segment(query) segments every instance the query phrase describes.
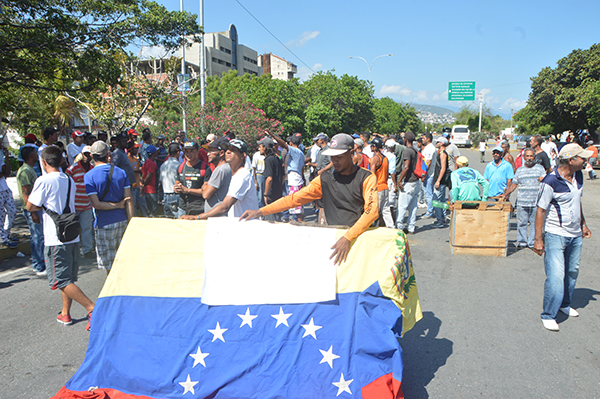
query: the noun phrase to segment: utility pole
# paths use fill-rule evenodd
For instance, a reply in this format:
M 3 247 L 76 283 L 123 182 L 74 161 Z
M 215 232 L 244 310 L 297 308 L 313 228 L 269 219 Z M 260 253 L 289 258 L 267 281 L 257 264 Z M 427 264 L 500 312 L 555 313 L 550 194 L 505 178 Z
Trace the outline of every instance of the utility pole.
M 479 112 L 479 121 L 478 132 L 481 132 L 482 120 L 482 114 L 484 99 L 484 95 L 483 93 L 479 93 L 478 95 L 478 99 L 480 103 Z
M 186 119 L 185 102 L 185 64 L 185 43 L 183 43 L 182 48 L 182 62 L 181 66 L 182 82 L 180 82 L 184 87 L 180 87 L 181 91 L 182 99 L 182 130 L 187 133 Z M 183 0 L 180 0 L 180 11 L 182 12 L 184 11 L 183 6 Z
M 203 4 L 204 0 L 200 0 L 200 12 L 199 10 L 200 25 L 202 28 L 201 40 L 200 53 L 200 68 L 201 102 L 202 115 L 203 117 L 201 123 L 201 130 L 204 135 L 204 129 L 205 128 L 204 121 L 205 91 L 205 83 L 206 79 L 205 72 L 205 52 L 204 29 L 204 17 Z

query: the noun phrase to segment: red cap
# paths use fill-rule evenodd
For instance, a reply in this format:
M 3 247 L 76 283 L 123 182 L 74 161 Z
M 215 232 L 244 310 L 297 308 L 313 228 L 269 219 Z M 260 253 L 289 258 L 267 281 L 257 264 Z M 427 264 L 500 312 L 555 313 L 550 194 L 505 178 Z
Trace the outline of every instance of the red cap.
M 31 134 L 27 134 L 24 138 L 28 139 L 29 140 L 36 141 L 37 139 L 37 137 L 33 134 L 29 133 Z
M 138 133 L 134 130 L 136 129 L 131 128 L 133 129 L 129 129 L 128 132 L 128 134 L 135 136 L 138 136 Z
M 80 131 L 76 130 L 74 132 L 73 130 L 72 136 L 73 140 L 75 137 L 79 137 L 84 136 L 84 133 Z

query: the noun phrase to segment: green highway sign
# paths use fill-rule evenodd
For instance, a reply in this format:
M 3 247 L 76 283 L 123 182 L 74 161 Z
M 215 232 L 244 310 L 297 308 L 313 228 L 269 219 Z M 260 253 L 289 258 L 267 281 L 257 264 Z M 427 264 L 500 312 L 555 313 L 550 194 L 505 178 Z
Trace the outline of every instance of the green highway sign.
M 448 101 L 475 101 L 475 82 L 471 81 L 466 82 L 449 82 L 448 95 Z

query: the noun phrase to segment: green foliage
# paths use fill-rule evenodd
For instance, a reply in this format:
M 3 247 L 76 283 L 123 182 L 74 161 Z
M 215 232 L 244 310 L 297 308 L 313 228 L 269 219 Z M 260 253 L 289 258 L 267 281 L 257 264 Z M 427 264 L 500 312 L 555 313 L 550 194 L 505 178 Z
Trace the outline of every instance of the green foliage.
M 559 60 L 556 68 L 547 67 L 542 69 L 536 77 L 532 78 L 532 90 L 529 96 L 526 112 L 519 111 L 519 131 L 560 132 L 568 130 L 588 129 L 593 132 L 600 124 L 599 116 L 600 92 L 597 87 L 600 79 L 600 44 L 595 44 L 588 49 L 584 50 L 578 49 L 573 51 L 566 57 Z
M 478 144 L 480 143 L 482 139 L 487 141 L 488 133 L 484 132 L 471 131 L 469 138 L 471 140 L 471 144 L 473 148 L 477 148 Z
M 404 105 L 400 105 L 389 97 L 374 100 L 373 114 L 374 112 L 373 131 L 383 135 L 387 135 L 396 134 L 408 130 L 417 132 L 421 130 L 420 121 L 416 114 L 416 110 L 408 104 Z M 430 125 L 425 127 L 429 132 L 434 127 Z
M 24 0 L 16 1 L 0 0 L 0 83 L 18 85 L 36 89 L 62 91 L 89 91 L 103 84 L 113 85 L 117 83 L 121 72 L 120 66 L 114 63 L 114 57 L 130 44 L 143 40 L 148 45 L 162 46 L 167 50 L 178 48 L 184 42 L 189 42 L 181 36 L 201 33 L 194 14 L 183 12 L 168 11 L 164 6 L 149 0 Z

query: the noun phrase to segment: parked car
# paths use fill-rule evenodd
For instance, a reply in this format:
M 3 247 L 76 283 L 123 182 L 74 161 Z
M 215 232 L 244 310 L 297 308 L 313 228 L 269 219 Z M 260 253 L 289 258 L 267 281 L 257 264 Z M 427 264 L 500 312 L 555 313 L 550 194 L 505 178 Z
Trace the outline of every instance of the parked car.
M 525 147 L 526 147 L 527 143 L 529 143 L 532 137 L 531 135 L 523 135 L 519 137 L 517 141 L 517 149 L 521 149 Z
M 450 135 L 451 138 L 450 141 L 457 146 L 471 147 L 470 131 L 467 125 L 456 125 L 452 127 Z

